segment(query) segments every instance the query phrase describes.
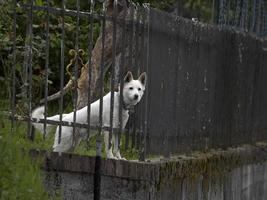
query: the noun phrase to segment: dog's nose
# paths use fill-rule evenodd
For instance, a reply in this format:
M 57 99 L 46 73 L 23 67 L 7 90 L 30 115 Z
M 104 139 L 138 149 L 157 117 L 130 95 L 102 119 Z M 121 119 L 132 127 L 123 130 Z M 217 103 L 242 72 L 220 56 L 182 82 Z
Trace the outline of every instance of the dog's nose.
M 136 93 L 134 96 L 135 101 L 136 100 L 138 99 L 138 95 Z

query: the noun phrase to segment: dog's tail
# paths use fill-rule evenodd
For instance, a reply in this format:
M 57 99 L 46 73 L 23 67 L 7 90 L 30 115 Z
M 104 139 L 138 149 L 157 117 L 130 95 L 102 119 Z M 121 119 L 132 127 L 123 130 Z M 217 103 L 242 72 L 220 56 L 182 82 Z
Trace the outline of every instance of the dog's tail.
M 46 107 L 43 106 L 39 107 L 34 110 L 33 110 L 32 114 L 32 118 L 36 118 L 37 120 L 37 121 L 41 119 L 44 119 L 44 114 L 45 108 Z M 34 127 L 39 130 L 43 135 L 45 131 L 44 130 L 44 124 L 42 123 L 33 123 Z M 49 124 L 47 122 L 46 127 L 46 132 L 49 133 L 55 125 Z M 56 116 L 48 117 L 47 118 L 47 119 L 52 120 L 60 121 L 59 120 L 59 115 L 54 115 Z

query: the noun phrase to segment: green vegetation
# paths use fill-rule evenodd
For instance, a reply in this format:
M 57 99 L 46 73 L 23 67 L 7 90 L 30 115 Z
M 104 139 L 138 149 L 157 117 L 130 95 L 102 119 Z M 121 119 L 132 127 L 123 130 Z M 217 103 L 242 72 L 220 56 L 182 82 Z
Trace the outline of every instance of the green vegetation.
M 49 198 L 44 189 L 41 176 L 40 167 L 38 163 L 33 163 L 27 154 L 29 146 L 25 139 L 20 135 L 25 135 L 25 129 L 22 128 L 22 126 L 17 126 L 20 127 L 15 129 L 13 134 L 10 133 L 10 127 L 8 122 L 4 121 L 1 128 L 0 141 L 0 199 L 20 199 L 35 200 L 40 199 L 44 200 Z
M 37 136 L 34 142 L 29 141 L 26 136 L 27 128 L 26 124 L 21 122 L 16 123 L 14 127 L 12 134 L 11 131 L 11 124 L 9 120 L 5 119 L 0 112 L 0 179 L 0 199 L 6 199 L 10 200 L 14 199 L 31 200 L 45 200 L 50 199 L 43 186 L 42 182 L 42 178 L 40 168 L 40 163 L 32 161 L 28 155 L 28 150 L 32 148 L 48 148 L 48 144 L 47 144 L 42 140 L 41 136 Z M 8 105 L 6 101 L 0 101 L 0 110 L 6 109 Z
M 27 123 L 23 122 L 15 122 L 13 131 L 11 133 L 11 122 L 3 117 L 0 112 L 0 177 L 0 199 L 9 199 L 42 200 L 49 199 L 49 197 L 46 193 L 43 187 L 40 167 L 41 161 L 38 164 L 29 158 L 28 153 L 30 149 L 37 149 L 51 151 L 54 139 L 54 135 L 52 131 L 44 141 L 41 134 L 36 131 L 35 139 L 32 143 L 27 137 Z M 76 148 L 74 153 L 84 155 L 94 156 L 96 152 L 95 149 L 95 137 L 90 139 L 89 145 L 84 141 Z M 138 150 L 129 150 L 125 151 L 124 146 L 125 137 L 122 140 L 122 155 L 128 159 L 138 159 Z M 8 101 L 0 101 L 0 110 L 7 110 L 8 106 Z M 102 154 L 105 158 L 104 144 L 102 146 Z

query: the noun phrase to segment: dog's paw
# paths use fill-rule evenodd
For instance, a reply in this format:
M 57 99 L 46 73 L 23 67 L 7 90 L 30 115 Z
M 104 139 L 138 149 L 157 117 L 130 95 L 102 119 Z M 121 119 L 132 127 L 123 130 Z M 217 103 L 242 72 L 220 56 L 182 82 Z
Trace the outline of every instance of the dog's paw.
M 121 157 L 121 156 L 120 152 L 116 152 L 115 155 L 116 158 L 120 160 L 127 160 L 125 158 Z
M 112 151 L 109 151 L 107 154 L 107 158 L 110 159 L 118 159 L 113 155 Z

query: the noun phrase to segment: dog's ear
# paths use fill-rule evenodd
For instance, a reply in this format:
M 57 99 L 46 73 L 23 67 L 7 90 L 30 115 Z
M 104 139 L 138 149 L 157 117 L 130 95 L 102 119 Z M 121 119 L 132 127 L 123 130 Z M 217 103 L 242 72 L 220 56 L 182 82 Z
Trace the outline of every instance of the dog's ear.
M 133 80 L 133 76 L 131 72 L 129 70 L 124 78 L 124 82 L 126 83 L 129 82 Z
M 146 77 L 146 72 L 144 72 L 139 76 L 138 80 L 144 85 L 145 88 L 146 84 L 147 76 Z

